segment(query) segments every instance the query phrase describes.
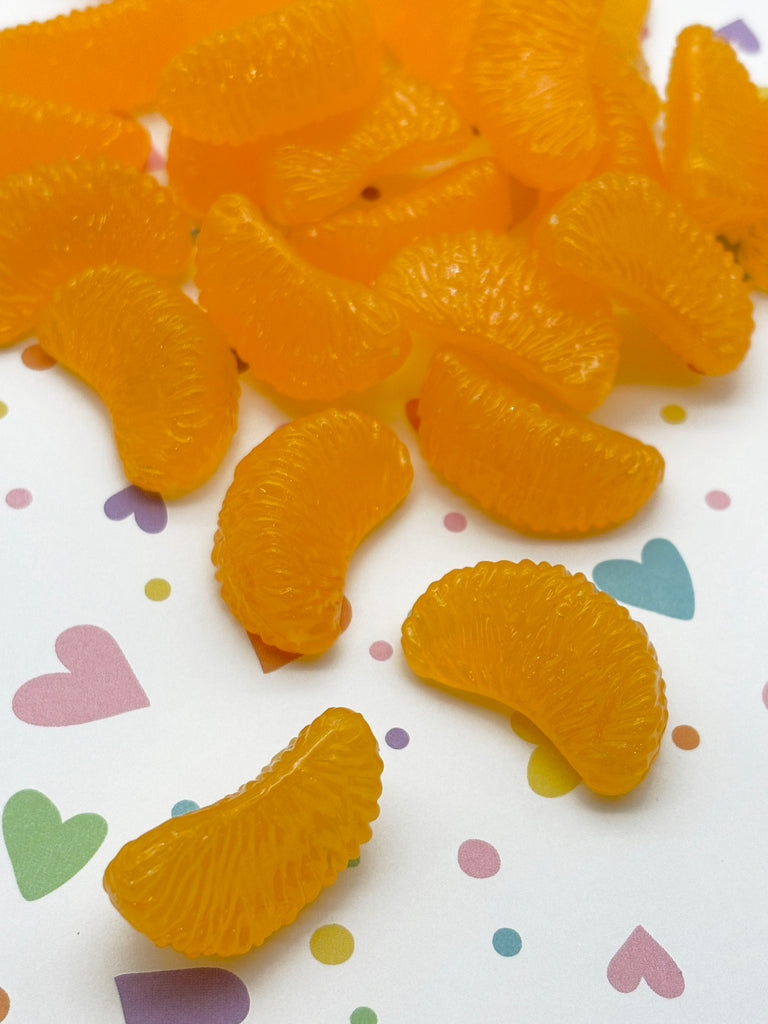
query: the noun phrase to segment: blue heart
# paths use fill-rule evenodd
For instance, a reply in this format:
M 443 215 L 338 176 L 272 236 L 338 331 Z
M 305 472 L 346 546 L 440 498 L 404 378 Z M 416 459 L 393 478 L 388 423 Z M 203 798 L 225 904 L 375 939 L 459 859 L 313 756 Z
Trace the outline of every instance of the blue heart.
M 618 600 L 631 605 L 683 620 L 693 619 L 695 607 L 694 591 L 688 568 L 676 547 L 668 540 L 657 538 L 646 543 L 642 549 L 641 562 L 619 559 L 604 561 L 594 567 L 593 580 L 598 587 Z

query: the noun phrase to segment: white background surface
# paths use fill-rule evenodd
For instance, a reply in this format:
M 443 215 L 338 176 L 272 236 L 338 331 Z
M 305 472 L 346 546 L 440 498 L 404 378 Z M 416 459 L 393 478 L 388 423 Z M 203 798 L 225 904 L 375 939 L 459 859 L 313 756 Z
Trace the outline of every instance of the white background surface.
M 417 476 L 409 501 L 357 551 L 347 579 L 353 622 L 329 655 L 264 675 L 247 638 L 218 596 L 209 558 L 219 505 L 237 461 L 286 416 L 244 381 L 238 436 L 217 475 L 201 490 L 169 507 L 168 528 L 154 536 L 103 515 L 104 500 L 126 485 L 114 448 L 108 415 L 91 393 L 59 367 L 34 373 L 20 359 L 25 343 L 0 353 L 0 398 L 10 410 L 0 422 L 0 493 L 27 487 L 34 501 L 22 511 L 0 503 L 0 765 L 0 804 L 21 788 L 40 789 L 56 803 L 65 818 L 85 810 L 100 813 L 109 823 L 108 837 L 94 858 L 65 885 L 34 903 L 21 899 L 5 850 L 0 850 L 0 986 L 11 996 L 10 1022 L 116 1024 L 123 1020 L 114 975 L 192 966 L 181 955 L 156 949 L 117 915 L 100 886 L 104 867 L 124 842 L 167 817 L 178 799 L 210 803 L 254 776 L 301 728 L 329 705 L 346 705 L 364 713 L 380 743 L 385 764 L 381 813 L 358 868 L 348 871 L 292 924 L 246 957 L 225 963 L 250 989 L 252 1022 L 345 1024 L 355 1006 L 371 1006 L 382 1024 L 496 1022 L 756 1022 L 764 1019 L 768 918 L 765 873 L 767 847 L 768 713 L 760 694 L 768 676 L 768 590 L 764 536 L 768 499 L 768 308 L 758 296 L 753 348 L 737 374 L 690 388 L 618 387 L 594 417 L 659 447 L 667 462 L 665 483 L 651 504 L 626 526 L 584 541 L 538 541 L 504 529 L 435 481 L 420 459 L 414 434 L 401 411 L 391 423 L 411 450 Z M 696 615 L 688 622 L 633 608 L 657 649 L 669 690 L 670 724 L 657 764 L 644 784 L 628 798 L 608 804 L 580 787 L 558 799 L 540 798 L 526 783 L 526 767 L 532 748 L 513 733 L 505 717 L 441 694 L 412 677 L 399 651 L 400 625 L 416 597 L 443 572 L 484 559 L 545 559 L 588 574 L 601 559 L 639 558 L 643 544 L 658 536 L 674 542 L 689 567 L 696 595 Z M 11 711 L 12 696 L 26 679 L 60 669 L 53 646 L 60 631 L 81 623 L 99 624 L 116 638 L 151 701 L 151 707 L 81 726 L 42 729 L 19 721 Z M 768 13 L 759 1 L 654 4 L 646 52 L 662 89 L 676 32 L 692 20 L 718 27 L 741 17 L 768 47 Z M 607 962 L 639 923 L 660 942 L 684 972 L 685 993 L 666 1001 L 643 984 L 632 994 L 620 994 L 606 981 Z M 355 954 L 332 968 L 313 960 L 307 943 L 315 927 L 340 922 L 355 936 Z M 457 867 L 457 847 L 467 838 L 483 838 L 499 850 L 502 868 L 492 879 L 471 879 Z M 0 3 L 0 23 L 10 24 L 67 10 L 66 2 Z M 524 946 L 515 958 L 496 955 L 490 937 L 501 926 L 518 930 Z M 702 739 L 696 751 L 679 750 L 669 739 L 672 726 L 694 725 Z M 142 588 L 152 576 L 170 580 L 173 594 L 162 604 L 148 601 Z M 766 52 L 741 56 L 757 84 L 768 83 Z M 400 751 L 385 746 L 384 734 L 394 726 L 408 730 L 411 743 Z M 450 510 L 466 514 L 467 530 L 451 534 L 441 523 Z M 687 409 L 685 423 L 667 424 L 659 410 L 672 402 Z M 715 488 L 732 497 L 729 509 L 711 510 L 703 497 Z M 377 639 L 392 643 L 395 656 L 379 663 L 368 652 Z

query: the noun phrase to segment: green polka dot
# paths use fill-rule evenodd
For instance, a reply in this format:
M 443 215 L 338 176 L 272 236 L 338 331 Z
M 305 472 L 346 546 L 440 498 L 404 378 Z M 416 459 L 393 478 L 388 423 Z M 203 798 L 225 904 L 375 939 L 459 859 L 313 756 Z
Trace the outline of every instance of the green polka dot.
M 349 860 L 347 866 L 348 867 L 354 867 L 359 866 L 360 862 L 360 856 Z
M 667 422 L 675 424 L 683 422 L 687 417 L 686 411 L 680 406 L 676 404 L 669 404 L 662 408 L 661 413 L 662 418 Z
M 375 1012 L 368 1007 L 360 1006 L 355 1009 L 350 1016 L 350 1024 L 377 1024 L 378 1018 Z
M 147 597 L 153 601 L 163 601 L 167 599 L 171 592 L 171 586 L 169 582 L 162 578 L 153 578 L 146 583 L 144 590 Z
M 341 964 L 350 958 L 354 950 L 354 940 L 352 934 L 344 926 L 337 924 L 328 924 L 316 929 L 310 940 L 310 948 L 313 956 L 322 963 L 332 965 Z

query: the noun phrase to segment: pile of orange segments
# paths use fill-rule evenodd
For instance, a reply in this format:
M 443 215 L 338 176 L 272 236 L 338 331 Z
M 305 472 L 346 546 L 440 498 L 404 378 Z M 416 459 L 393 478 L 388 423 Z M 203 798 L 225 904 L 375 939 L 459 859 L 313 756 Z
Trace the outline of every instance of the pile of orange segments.
M 404 405 L 418 390 L 421 452 L 437 474 L 503 523 L 532 534 L 572 537 L 616 527 L 650 500 L 664 473 L 664 459 L 652 446 L 588 419 L 614 387 L 627 335 L 701 376 L 732 373 L 748 351 L 753 326 L 750 287 L 768 288 L 768 108 L 729 44 L 702 25 L 679 35 L 664 102 L 650 81 L 640 47 L 648 0 L 154 0 L 112 0 L 63 17 L 0 31 L 0 346 L 36 332 L 44 349 L 90 384 L 110 408 L 123 467 L 131 482 L 173 498 L 194 489 L 217 470 L 237 425 L 237 354 L 264 393 L 302 413 L 243 460 L 223 505 L 213 554 L 225 599 L 244 626 L 295 653 L 320 654 L 338 635 L 344 571 L 353 549 L 406 495 L 412 479 L 408 452 L 384 422 L 344 408 L 387 381 Z M 207 933 L 185 934 L 187 905 L 147 916 L 155 866 L 142 843 L 110 869 L 107 886 L 120 909 L 155 939 L 194 954 L 248 949 L 298 910 L 249 922 L 239 947 Z M 666 716 L 655 659 L 635 630 L 642 665 L 638 693 L 648 712 L 646 733 L 626 739 L 624 720 L 594 766 L 588 722 L 568 748 L 598 792 L 621 793 L 641 779 L 655 755 Z M 422 674 L 451 686 L 433 661 L 445 623 L 430 622 L 428 600 L 406 630 L 408 657 Z M 136 115 L 156 109 L 171 125 L 165 186 L 145 171 L 150 142 Z M 489 600 L 508 587 L 534 587 L 541 572 L 493 572 Z M 333 862 L 342 865 L 375 814 L 375 779 L 360 821 Z M 214 809 L 191 828 L 190 848 L 220 825 Z M 493 676 L 483 694 L 532 707 Z M 169 877 L 175 877 L 182 830 L 168 829 Z M 616 768 L 612 751 L 637 740 L 643 755 Z M 545 700 L 536 706 L 546 731 L 559 734 L 559 718 Z M 461 603 L 479 582 L 466 572 L 455 586 Z M 363 744 L 372 779 L 379 764 L 366 734 Z M 200 295 L 195 304 L 180 289 L 192 274 Z M 588 617 L 597 599 L 577 584 Z M 605 610 L 620 639 L 628 626 Z

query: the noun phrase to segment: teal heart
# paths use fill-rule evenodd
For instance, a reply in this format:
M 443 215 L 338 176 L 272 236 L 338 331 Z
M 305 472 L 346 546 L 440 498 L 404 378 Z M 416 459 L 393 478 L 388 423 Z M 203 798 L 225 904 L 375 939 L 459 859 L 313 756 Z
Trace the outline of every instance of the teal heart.
M 686 620 L 693 619 L 695 604 L 693 585 L 687 566 L 675 545 L 665 539 L 657 538 L 646 543 L 642 549 L 641 562 L 621 559 L 607 560 L 596 565 L 593 571 L 593 580 L 598 587 L 618 600 L 636 607 L 651 610 L 670 617 Z
M 39 899 L 62 885 L 79 872 L 98 850 L 107 835 L 107 822 L 98 814 L 82 813 L 63 821 L 57 807 L 42 793 L 31 788 L 17 792 L 9 798 L 3 811 L 2 821 L 3 835 L 19 889 L 24 899 L 31 901 Z

